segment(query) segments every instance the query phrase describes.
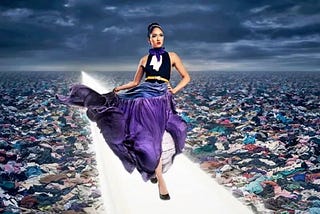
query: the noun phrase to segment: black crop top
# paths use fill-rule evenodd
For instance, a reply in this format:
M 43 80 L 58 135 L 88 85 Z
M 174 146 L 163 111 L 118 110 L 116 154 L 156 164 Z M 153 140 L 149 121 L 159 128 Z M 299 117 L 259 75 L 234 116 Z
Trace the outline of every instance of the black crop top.
M 151 60 L 153 56 L 154 55 L 149 54 L 146 65 L 143 69 L 145 73 L 145 77 L 157 77 L 159 76 L 169 81 L 170 80 L 171 70 L 171 63 L 170 58 L 168 52 L 166 52 L 161 55 L 162 57 L 162 63 L 160 67 L 159 66 L 159 71 L 153 69 L 153 65 L 150 65 Z M 145 81 L 154 82 L 156 81 L 162 83 L 165 81 L 159 80 L 149 79 Z

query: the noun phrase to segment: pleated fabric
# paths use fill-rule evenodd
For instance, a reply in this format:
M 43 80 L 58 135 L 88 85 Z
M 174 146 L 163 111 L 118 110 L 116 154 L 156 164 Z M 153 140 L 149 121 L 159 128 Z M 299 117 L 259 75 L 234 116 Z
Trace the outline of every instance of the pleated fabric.
M 148 180 L 155 174 L 155 170 L 161 157 L 163 161 L 163 172 L 167 171 L 173 163 L 174 158 L 177 154 L 181 153 L 184 147 L 187 131 L 187 125 L 183 119 L 179 116 L 175 110 L 175 105 L 172 94 L 167 91 L 167 85 L 163 83 L 155 83 L 145 82 L 136 87 L 123 93 L 117 94 L 112 92 L 105 94 L 101 94 L 82 84 L 72 85 L 69 96 L 57 95 L 57 97 L 63 104 L 81 106 L 87 108 L 87 115 L 90 120 L 96 122 L 107 144 L 114 153 L 121 161 L 125 169 L 130 173 L 135 169 L 139 171 L 144 181 Z

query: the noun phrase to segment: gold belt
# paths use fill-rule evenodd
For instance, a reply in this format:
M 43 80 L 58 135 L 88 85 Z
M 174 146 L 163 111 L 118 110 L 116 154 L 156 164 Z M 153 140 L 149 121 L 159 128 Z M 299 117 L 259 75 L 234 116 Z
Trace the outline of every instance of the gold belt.
M 170 81 L 160 76 L 148 76 L 148 78 L 147 76 L 145 80 L 160 80 L 165 82 L 169 82 Z

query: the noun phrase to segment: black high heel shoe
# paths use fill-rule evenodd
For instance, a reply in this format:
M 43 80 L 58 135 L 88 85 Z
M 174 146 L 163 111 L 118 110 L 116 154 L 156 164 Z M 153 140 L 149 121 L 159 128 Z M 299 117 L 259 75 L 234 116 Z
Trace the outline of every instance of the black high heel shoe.
M 160 191 L 160 187 L 158 183 L 159 193 L 159 195 L 160 199 L 165 200 L 170 200 L 170 196 L 169 193 L 165 194 L 161 194 Z
M 151 183 L 156 184 L 158 181 L 159 180 L 155 177 L 151 177 L 153 178 L 150 178 Z
M 170 195 L 169 194 L 165 194 L 163 195 L 159 193 L 160 199 L 165 200 L 170 200 Z

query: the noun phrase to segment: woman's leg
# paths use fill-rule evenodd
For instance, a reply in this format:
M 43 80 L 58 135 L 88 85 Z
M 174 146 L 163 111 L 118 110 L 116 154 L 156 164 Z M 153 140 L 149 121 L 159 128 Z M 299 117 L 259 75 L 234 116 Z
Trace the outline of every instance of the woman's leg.
M 166 185 L 165 181 L 163 177 L 162 170 L 162 162 L 161 157 L 158 165 L 155 171 L 157 179 L 158 179 L 158 186 L 159 190 L 160 198 L 164 200 L 169 200 L 170 198 Z

